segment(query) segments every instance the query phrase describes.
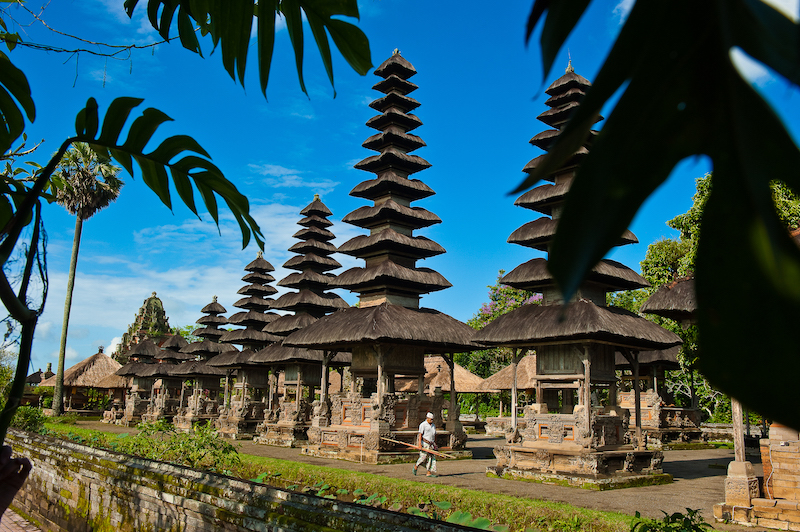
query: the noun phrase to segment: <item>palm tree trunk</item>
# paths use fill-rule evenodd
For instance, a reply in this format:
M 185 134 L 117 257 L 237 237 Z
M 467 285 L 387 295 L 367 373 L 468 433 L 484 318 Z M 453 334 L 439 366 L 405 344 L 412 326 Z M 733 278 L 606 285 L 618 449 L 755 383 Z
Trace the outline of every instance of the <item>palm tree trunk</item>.
M 77 262 L 78 254 L 80 243 L 83 221 L 80 216 L 76 216 L 76 221 L 66 295 L 62 328 L 58 365 L 54 390 L 54 395 L 52 407 L 54 415 L 61 415 L 63 412 L 63 403 L 64 395 L 63 391 L 65 355 L 68 329 Z

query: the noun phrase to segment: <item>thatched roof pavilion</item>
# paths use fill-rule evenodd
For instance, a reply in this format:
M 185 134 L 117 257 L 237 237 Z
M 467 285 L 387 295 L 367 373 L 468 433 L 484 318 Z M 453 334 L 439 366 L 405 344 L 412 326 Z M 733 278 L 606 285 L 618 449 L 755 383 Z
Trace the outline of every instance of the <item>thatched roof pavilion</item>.
M 34 386 L 38 386 L 42 381 L 51 377 L 56 374 L 52 371 L 52 367 L 50 363 L 48 363 L 47 368 L 44 372 L 40 369 L 32 374 L 27 376 L 26 381 L 26 385 Z
M 424 386 L 431 394 L 435 388 L 439 388 L 444 392 L 450 392 L 454 389 L 459 393 L 475 393 L 494 392 L 498 389 L 485 389 L 484 384 L 485 380 L 458 364 L 454 364 L 454 371 L 451 375 L 450 366 L 447 360 L 442 355 L 432 355 L 425 358 L 426 373 L 424 379 Z M 397 391 L 417 392 L 418 383 L 417 379 L 410 379 L 401 386 L 397 386 Z
M 376 389 L 376 402 L 389 405 L 395 375 L 412 375 L 422 379 L 425 373 L 424 357 L 425 353 L 448 353 L 470 351 L 479 348 L 472 341 L 473 330 L 465 324 L 436 311 L 420 308 L 420 298 L 424 294 L 452 286 L 439 272 L 418 266 L 416 261 L 444 253 L 444 248 L 429 239 L 414 235 L 414 231 L 442 222 L 434 213 L 410 204 L 434 193 L 428 186 L 409 176 L 429 167 L 430 163 L 411 152 L 425 146 L 425 141 L 410 132 L 423 123 L 412 111 L 421 104 L 409 96 L 418 86 L 407 80 L 416 74 L 414 67 L 396 51 L 374 71 L 382 79 L 373 88 L 385 94 L 369 105 L 379 113 L 366 124 L 379 132 L 363 142 L 363 147 L 379 152 L 356 163 L 355 168 L 375 174 L 375 178 L 362 182 L 351 191 L 351 195 L 371 200 L 373 204 L 353 210 L 342 220 L 368 231 L 368 235 L 358 236 L 341 245 L 338 251 L 365 260 L 364 267 L 351 268 L 338 276 L 331 286 L 348 289 L 359 294 L 359 306 L 338 311 L 294 333 L 285 340 L 286 345 L 333 351 L 348 350 L 353 352 L 352 374 L 365 380 L 365 390 Z M 394 428 L 394 415 L 389 415 L 389 407 L 381 406 L 381 415 L 371 423 L 370 452 L 378 452 L 379 431 Z M 405 422 L 410 426 L 418 422 L 414 411 Z
M 524 390 L 532 390 L 536 388 L 538 377 L 536 371 L 536 354 L 529 354 L 521 358 L 517 365 L 515 377 L 514 373 L 514 369 L 511 364 L 503 368 L 499 371 L 483 380 L 481 387 L 481 391 L 501 390 L 512 390 L 516 384 L 516 388 Z
M 689 323 L 693 322 L 697 308 L 693 276 L 676 280 L 671 283 L 660 286 L 643 304 L 639 311 L 643 313 L 657 315 L 683 323 Z
M 591 411 L 591 387 L 615 385 L 615 352 L 620 351 L 633 364 L 638 379 L 638 352 L 665 349 L 682 343 L 677 335 L 631 312 L 606 306 L 606 293 L 615 291 L 647 287 L 649 283 L 629 268 L 615 261 L 603 260 L 596 264 L 570 301 L 565 302 L 548 269 L 546 258 L 535 258 L 511 271 L 500 281 L 515 288 L 542 293 L 542 305 L 527 304 L 499 317 L 476 334 L 476 341 L 488 345 L 515 349 L 514 360 L 510 367 L 512 390 L 512 425 L 517 428 L 516 400 L 520 357 L 528 350 L 536 349 L 535 370 L 531 374 L 536 392 L 537 412 L 560 412 L 561 418 L 547 418 L 553 414 L 536 414 L 527 424 L 524 440 L 534 445 L 544 445 L 542 438 L 550 444 L 564 445 L 557 431 L 548 436 L 547 423 L 562 423 L 576 432 L 574 443 L 585 449 L 594 449 L 593 423 L 597 422 Z M 581 147 L 556 171 L 544 178 L 549 182 L 539 186 L 517 198 L 516 205 L 544 215 L 511 233 L 508 242 L 549 253 L 559 222 L 564 201 L 580 164 L 588 155 L 597 132 L 592 132 Z M 549 150 L 591 85 L 589 81 L 575 73 L 570 64 L 565 74 L 548 87 L 547 110 L 538 116 L 539 120 L 552 128 L 533 137 L 529 143 L 545 151 Z M 625 229 L 616 245 L 625 245 L 639 242 L 634 235 Z M 544 155 L 530 161 L 522 170 L 530 174 L 538 167 Z M 618 416 L 607 423 L 622 423 Z M 637 427 L 641 426 L 637 402 Z M 641 443 L 641 430 L 636 433 Z
M 101 346 L 98 352 L 64 371 L 64 386 L 79 388 L 91 388 L 104 389 L 100 385 L 107 376 L 112 375 L 122 366 L 104 353 Z M 56 375 L 42 381 L 39 386 L 55 386 Z

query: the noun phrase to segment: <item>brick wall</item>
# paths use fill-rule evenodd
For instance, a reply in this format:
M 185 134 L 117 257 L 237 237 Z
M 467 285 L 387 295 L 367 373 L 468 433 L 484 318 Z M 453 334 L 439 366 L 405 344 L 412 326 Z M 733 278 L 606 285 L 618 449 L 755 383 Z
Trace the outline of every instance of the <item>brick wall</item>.
M 35 464 L 30 476 L 14 502 L 14 508 L 31 518 L 43 531 L 82 532 L 166 530 L 173 531 L 307 531 L 312 530 L 368 532 L 389 530 L 401 532 L 424 531 L 453 532 L 473 529 L 428 520 L 410 515 L 283 490 L 229 477 L 130 456 L 29 433 L 11 430 L 6 443 L 12 445 L 16 454 L 27 456 Z

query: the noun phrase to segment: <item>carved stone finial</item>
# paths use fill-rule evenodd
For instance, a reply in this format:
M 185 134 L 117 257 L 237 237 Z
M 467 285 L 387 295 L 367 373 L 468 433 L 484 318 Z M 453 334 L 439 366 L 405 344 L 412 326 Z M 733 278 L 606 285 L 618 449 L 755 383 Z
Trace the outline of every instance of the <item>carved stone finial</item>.
M 99 351 L 97 352 L 102 353 L 103 353 L 104 348 L 105 347 L 101 345 L 100 347 L 99 345 Z
M 151 295 L 151 297 L 156 297 L 156 295 L 157 295 L 155 291 L 153 291 Z
M 257 258 L 263 258 L 263 252 L 260 250 L 258 250 L 257 253 Z
M 393 51 L 393 55 L 401 55 L 401 54 L 398 48 L 395 48 Z
M 314 201 L 319 201 L 320 199 L 319 194 L 316 194 L 315 192 L 314 197 Z
M 565 71 L 565 73 L 570 73 L 574 72 L 574 69 L 571 62 L 571 58 L 568 63 L 568 65 Z
M 215 294 L 213 297 L 213 302 L 216 303 L 218 298 L 217 297 Z

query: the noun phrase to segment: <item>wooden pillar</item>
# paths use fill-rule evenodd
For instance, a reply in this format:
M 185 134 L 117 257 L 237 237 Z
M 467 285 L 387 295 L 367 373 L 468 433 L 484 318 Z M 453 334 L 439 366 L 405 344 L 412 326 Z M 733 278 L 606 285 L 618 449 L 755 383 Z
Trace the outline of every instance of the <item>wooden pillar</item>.
M 275 393 L 275 389 L 277 386 L 277 376 L 275 370 L 271 370 L 268 379 L 269 387 L 268 409 L 271 413 L 273 409 L 273 400 Z
M 591 411 L 592 407 L 591 402 L 591 363 L 589 347 L 587 344 L 584 348 L 584 380 L 583 393 L 584 395 L 582 399 L 585 407 L 586 423 L 586 429 L 591 435 L 593 431 L 591 425 Z
M 690 390 L 691 408 L 698 408 L 698 402 L 696 394 L 695 385 L 695 381 L 694 368 L 690 368 L 689 372 L 690 382 Z
M 298 365 L 297 374 L 296 400 L 295 408 L 295 412 L 299 422 L 300 418 L 300 404 L 302 397 L 302 365 Z
M 637 447 L 641 449 L 643 447 L 641 415 L 641 395 L 639 379 L 639 370 L 638 351 L 634 351 L 632 355 L 634 375 L 634 389 L 635 411 L 635 432 L 637 443 Z
M 424 393 L 424 385 L 425 387 L 424 378 L 424 373 L 418 376 L 418 395 L 422 396 Z
M 459 421 L 452 416 L 455 415 L 456 410 L 456 406 L 458 403 L 458 398 L 455 385 L 454 370 L 455 363 L 454 362 L 454 354 L 444 356 L 450 370 L 450 407 L 448 415 L 448 422 L 452 418 L 453 421 Z
M 731 398 L 732 422 L 734 441 L 734 447 L 735 461 L 741 462 L 745 462 L 745 456 L 744 433 L 742 419 L 742 407 L 738 400 Z
M 232 370 L 230 369 L 226 369 L 225 383 L 224 390 L 224 407 L 227 408 L 229 407 L 231 402 L 230 399 L 230 378 Z
M 324 351 L 323 355 L 321 375 L 320 402 L 325 402 L 328 397 L 328 392 L 329 384 L 328 379 L 329 363 L 333 355 L 333 351 Z
M 514 348 L 512 356 L 512 388 L 511 393 L 512 397 L 511 400 L 512 430 L 517 430 L 517 391 L 518 393 L 517 384 L 517 371 L 519 358 L 518 357 L 519 350 Z

